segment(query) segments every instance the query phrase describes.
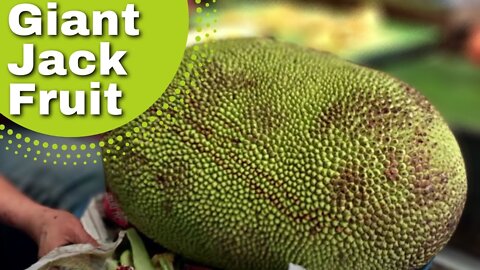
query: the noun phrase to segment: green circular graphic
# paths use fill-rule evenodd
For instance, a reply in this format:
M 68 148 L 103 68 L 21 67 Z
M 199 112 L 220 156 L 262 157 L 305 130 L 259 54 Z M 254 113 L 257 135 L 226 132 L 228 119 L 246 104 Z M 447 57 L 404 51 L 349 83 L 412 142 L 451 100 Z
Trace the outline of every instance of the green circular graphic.
M 134 0 L 130 1 L 92 0 L 75 1 L 67 0 L 55 1 L 33 0 L 27 2 L 8 0 L 0 2 L 0 34 L 2 38 L 2 48 L 0 57 L 0 113 L 17 123 L 34 131 L 50 135 L 69 137 L 79 137 L 103 133 L 127 123 L 150 107 L 162 94 L 174 76 L 182 58 L 187 38 L 188 28 L 188 10 L 187 1 L 166 1 Z M 84 103 L 79 102 L 79 108 L 85 107 L 85 115 L 63 115 L 60 104 L 61 99 L 64 106 L 76 107 L 77 95 L 81 98 L 83 94 L 77 90 L 84 91 L 85 95 Z M 95 61 L 90 62 L 83 58 L 79 61 L 75 61 L 75 57 L 69 57 L 77 51 L 91 51 L 95 56 Z M 107 105 L 107 99 L 104 95 L 106 90 L 115 86 L 122 94 L 121 98 L 111 97 L 110 110 Z M 95 70 L 91 75 L 81 76 L 73 73 L 69 62 L 83 71 L 90 65 L 95 65 Z M 24 34 L 31 31 L 36 33 L 28 36 L 19 36 L 10 29 L 10 24 L 26 29 Z M 29 54 L 31 46 L 26 44 L 34 44 L 33 71 L 29 72 L 30 57 L 23 57 Z M 50 71 L 54 68 L 61 75 L 42 75 L 39 70 L 40 65 Z M 21 4 L 28 4 L 18 17 L 10 11 Z M 11 101 L 12 93 L 19 93 L 26 104 L 19 105 L 19 99 Z M 9 64 L 17 69 L 19 73 L 29 73 L 23 77 L 12 74 Z M 114 24 L 118 26 L 118 34 L 110 36 L 108 32 Z M 73 36 L 64 36 L 63 29 L 81 33 Z M 100 104 L 100 115 L 96 115 L 94 108 L 91 104 Z M 48 26 L 58 29 L 56 35 L 49 35 Z M 15 107 L 20 108 L 20 115 L 11 115 Z M 50 115 L 41 115 L 40 107 L 49 111 Z M 127 52 L 119 61 L 115 60 L 115 52 L 119 58 L 123 51 Z M 101 75 L 102 68 L 111 71 L 109 75 Z M 54 96 L 55 89 L 57 99 L 48 100 L 48 95 Z M 134 11 L 139 11 L 139 18 L 133 19 Z M 121 75 L 122 71 L 118 64 L 122 66 L 128 75 Z M 127 9 L 127 4 L 134 5 L 135 10 Z M 33 97 L 33 104 L 27 104 L 29 97 Z M 97 86 L 94 82 L 100 82 L 99 89 L 91 89 Z M 117 109 L 122 109 L 122 114 L 117 116 Z M 108 69 L 116 63 L 117 69 Z M 29 92 L 34 84 L 35 91 Z M 101 45 L 105 50 L 100 54 Z M 63 75 L 63 67 L 68 74 Z M 135 29 L 140 30 L 137 37 Z M 102 30 L 104 35 L 98 35 Z M 45 60 L 39 59 L 43 55 Z M 35 35 L 41 31 L 41 35 Z

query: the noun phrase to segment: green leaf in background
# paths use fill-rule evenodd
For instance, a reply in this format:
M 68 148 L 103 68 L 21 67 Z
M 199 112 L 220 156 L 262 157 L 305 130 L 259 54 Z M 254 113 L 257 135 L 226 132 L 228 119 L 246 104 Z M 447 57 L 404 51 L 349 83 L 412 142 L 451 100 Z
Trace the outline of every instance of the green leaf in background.
M 436 52 L 414 57 L 412 57 L 401 60 L 397 60 L 383 66 L 380 69 L 410 84 L 426 96 L 442 114 L 452 127 L 478 132 L 480 132 L 480 67 L 476 66 L 463 57 L 440 52 Z

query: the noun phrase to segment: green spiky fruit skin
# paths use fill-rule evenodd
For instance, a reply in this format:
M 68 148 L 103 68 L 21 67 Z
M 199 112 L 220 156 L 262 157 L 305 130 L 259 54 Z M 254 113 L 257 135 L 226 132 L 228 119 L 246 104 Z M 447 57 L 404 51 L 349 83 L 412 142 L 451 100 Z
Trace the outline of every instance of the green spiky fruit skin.
M 107 182 L 132 223 L 147 235 L 166 247 L 189 258 L 223 269 L 286 269 L 290 262 L 310 269 L 414 269 L 423 266 L 447 243 L 457 224 L 463 208 L 466 192 L 466 177 L 462 157 L 453 135 L 439 114 L 425 98 L 409 86 L 387 75 L 340 60 L 330 55 L 292 45 L 259 39 L 216 41 L 195 49 L 187 49 L 184 60 L 176 77 L 160 100 L 143 115 L 129 124 L 110 133 L 110 143 L 104 149 Z

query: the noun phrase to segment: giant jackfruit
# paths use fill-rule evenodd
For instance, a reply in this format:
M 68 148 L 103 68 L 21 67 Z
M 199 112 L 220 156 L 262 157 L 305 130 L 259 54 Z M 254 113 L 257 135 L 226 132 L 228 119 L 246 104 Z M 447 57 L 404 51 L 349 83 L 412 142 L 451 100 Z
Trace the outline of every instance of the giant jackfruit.
M 287 269 L 289 262 L 301 265 L 308 269 L 413 269 L 423 266 L 447 243 L 459 220 L 466 196 L 466 177 L 462 157 L 453 135 L 439 114 L 423 96 L 406 84 L 385 74 L 349 63 L 330 55 L 288 44 L 262 39 L 243 39 L 213 42 L 196 49 L 188 48 L 177 76 L 157 103 L 136 120 L 110 133 L 104 151 L 107 182 L 131 222 L 148 236 L 175 252 L 212 266 L 227 269 Z

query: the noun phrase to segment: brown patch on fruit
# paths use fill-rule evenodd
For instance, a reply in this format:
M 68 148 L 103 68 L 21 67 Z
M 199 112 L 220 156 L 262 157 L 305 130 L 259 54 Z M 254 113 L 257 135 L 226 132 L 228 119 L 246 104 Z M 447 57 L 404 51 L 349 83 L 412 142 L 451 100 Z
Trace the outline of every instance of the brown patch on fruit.
M 363 104 L 368 104 L 368 97 L 364 96 L 364 91 L 358 90 L 347 99 L 357 101 L 355 102 L 348 102 L 344 100 L 340 100 L 335 102 L 331 105 L 315 115 L 312 123 L 312 127 L 309 131 L 311 136 L 315 137 L 325 132 L 325 130 L 334 129 L 341 129 L 343 130 L 351 128 L 355 123 L 355 119 L 360 118 L 364 118 L 364 113 L 362 112 Z
M 270 132 L 276 128 L 275 124 L 277 120 L 286 121 L 286 119 L 281 119 L 281 112 L 277 110 L 272 106 L 267 104 L 261 104 L 260 106 L 252 108 L 251 114 L 250 117 L 259 123 L 259 132 L 263 133 L 267 133 Z
M 412 87 L 402 82 L 401 84 L 405 90 L 413 100 L 418 107 L 425 113 L 427 114 L 431 114 L 435 111 L 433 107 L 430 103 L 425 97 Z
M 392 181 L 396 181 L 400 179 L 399 170 L 398 166 L 400 161 L 398 161 L 396 156 L 395 149 L 391 149 L 391 147 L 386 147 L 386 149 L 388 161 L 386 164 L 384 171 L 384 175 L 386 176 L 388 180 Z

